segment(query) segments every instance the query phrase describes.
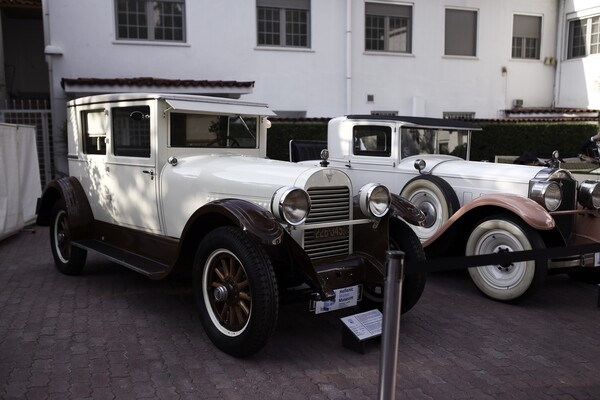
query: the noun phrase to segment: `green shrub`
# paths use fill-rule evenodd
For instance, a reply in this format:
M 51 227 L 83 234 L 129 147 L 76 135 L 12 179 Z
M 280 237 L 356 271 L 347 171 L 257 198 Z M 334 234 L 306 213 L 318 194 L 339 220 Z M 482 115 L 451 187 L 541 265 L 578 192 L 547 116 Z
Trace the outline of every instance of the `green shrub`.
M 566 157 L 578 154 L 582 143 L 598 132 L 598 125 L 586 123 L 505 123 L 479 123 L 483 130 L 472 133 L 471 150 L 471 159 L 494 161 L 496 155 L 511 155 L 518 156 L 528 152 L 542 156 L 549 156 L 554 150 L 558 150 L 562 156 Z M 289 161 L 289 143 L 290 139 L 313 140 L 327 140 L 327 120 L 304 122 L 279 121 L 274 119 L 271 127 L 268 131 L 268 145 L 267 154 L 268 158 Z

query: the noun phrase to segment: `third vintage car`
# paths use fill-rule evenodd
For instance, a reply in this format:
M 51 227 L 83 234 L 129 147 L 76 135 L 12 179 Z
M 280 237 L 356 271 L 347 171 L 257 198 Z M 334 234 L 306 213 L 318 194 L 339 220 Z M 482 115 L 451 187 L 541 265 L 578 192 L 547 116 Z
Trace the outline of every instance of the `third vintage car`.
M 481 129 L 474 123 L 432 118 L 361 115 L 349 115 L 329 120 L 327 147 L 331 165 L 345 170 L 357 187 L 371 180 L 378 181 L 418 206 L 426 214 L 426 224 L 413 228 L 424 244 L 427 257 L 478 255 L 513 251 L 532 250 L 598 243 L 600 239 L 600 181 L 589 179 L 578 182 L 569 171 L 559 168 L 470 161 L 470 136 Z M 595 281 L 600 278 L 598 253 L 590 253 L 554 259 L 542 259 L 469 268 L 469 273 L 474 283 L 486 295 L 499 301 L 511 301 L 533 292 L 542 285 L 548 272 L 562 271 L 587 276 Z M 290 154 L 300 154 L 292 148 Z

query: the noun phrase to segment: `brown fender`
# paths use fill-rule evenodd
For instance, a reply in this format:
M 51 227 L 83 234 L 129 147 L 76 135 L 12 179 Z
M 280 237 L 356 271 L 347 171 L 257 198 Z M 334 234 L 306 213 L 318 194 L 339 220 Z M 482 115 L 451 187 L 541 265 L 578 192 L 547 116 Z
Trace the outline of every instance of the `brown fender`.
M 434 244 L 446 233 L 466 221 L 469 224 L 475 221 L 471 217 L 478 216 L 477 220 L 485 216 L 501 211 L 507 211 L 517 216 L 534 229 L 541 231 L 549 231 L 555 228 L 555 222 L 552 216 L 541 205 L 530 199 L 522 196 L 511 194 L 494 194 L 480 197 L 466 204 L 462 207 L 430 238 L 424 243 L 424 247 L 428 247 Z
M 36 223 L 41 226 L 49 226 L 51 222 L 51 214 L 54 203 L 63 198 L 69 219 L 72 237 L 75 239 L 89 236 L 90 227 L 93 222 L 93 214 L 83 188 L 78 180 L 73 177 L 64 177 L 50 182 L 43 192 L 41 200 L 38 205 L 37 215 L 37 219 Z
M 200 208 L 192 215 L 182 233 L 182 238 L 186 238 L 192 229 L 195 233 L 208 232 L 218 226 L 226 224 L 232 225 L 236 225 L 246 233 L 256 242 L 266 245 L 277 245 L 281 244 L 284 234 L 284 230 L 280 223 L 265 209 L 247 201 L 236 199 L 225 199 L 212 202 Z M 201 222 L 199 226 L 197 222 Z
M 391 193 L 391 197 L 390 214 L 393 217 L 402 219 L 409 223 L 413 225 L 422 226 L 425 222 L 425 216 L 423 212 L 419 209 L 412 203 L 406 199 L 396 194 Z

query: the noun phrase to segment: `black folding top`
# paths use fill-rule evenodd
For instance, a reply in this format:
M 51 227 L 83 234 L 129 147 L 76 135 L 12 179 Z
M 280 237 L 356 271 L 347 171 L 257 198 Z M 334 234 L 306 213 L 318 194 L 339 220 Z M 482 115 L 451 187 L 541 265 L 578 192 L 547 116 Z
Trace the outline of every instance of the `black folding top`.
M 409 124 L 432 128 L 466 129 L 471 130 L 481 130 L 481 127 L 474 123 L 459 120 L 423 117 L 405 116 L 368 115 L 348 115 L 347 119 L 382 121 L 384 120 L 389 121 L 393 121 L 404 122 Z

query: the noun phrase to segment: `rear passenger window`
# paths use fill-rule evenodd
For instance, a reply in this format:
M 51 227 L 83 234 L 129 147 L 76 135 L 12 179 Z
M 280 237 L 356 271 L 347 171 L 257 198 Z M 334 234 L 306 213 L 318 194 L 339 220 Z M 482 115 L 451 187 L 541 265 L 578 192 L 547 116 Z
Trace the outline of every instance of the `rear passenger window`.
M 134 107 L 112 108 L 112 117 L 113 125 L 112 130 L 113 152 L 115 156 L 124 156 L 149 158 L 151 154 L 150 147 L 150 106 L 134 106 Z

